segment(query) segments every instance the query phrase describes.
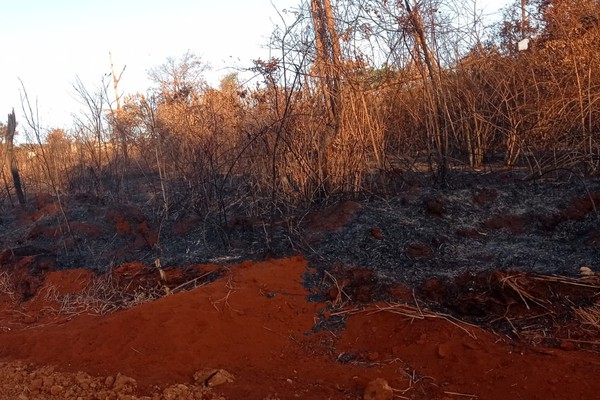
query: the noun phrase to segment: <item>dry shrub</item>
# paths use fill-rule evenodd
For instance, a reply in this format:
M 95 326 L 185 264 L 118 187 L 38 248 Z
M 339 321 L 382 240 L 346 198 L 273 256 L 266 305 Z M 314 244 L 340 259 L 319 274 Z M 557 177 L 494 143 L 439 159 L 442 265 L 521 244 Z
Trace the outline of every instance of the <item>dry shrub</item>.
M 479 168 L 501 161 L 508 166 L 524 165 L 539 175 L 552 168 L 568 168 L 581 173 L 597 173 L 600 166 L 600 78 L 593 71 L 600 61 L 599 3 L 589 0 L 577 0 L 548 8 L 538 1 L 530 5 L 529 13 L 537 22 L 526 28 L 533 38 L 530 51 L 517 53 L 515 40 L 522 34 L 518 22 L 507 18 L 499 35 L 487 45 L 480 40 L 461 45 L 460 38 L 471 35 L 444 20 L 441 11 L 431 16 L 431 23 L 424 24 L 418 10 L 409 11 L 397 4 L 373 3 L 371 8 L 339 3 L 333 11 L 342 60 L 321 61 L 312 43 L 310 13 L 298 13 L 298 19 L 272 43 L 282 51 L 280 59 L 257 60 L 253 69 L 263 80 L 253 88 L 239 83 L 234 74 L 223 79 L 219 88 L 209 88 L 200 76 L 205 66 L 191 54 L 153 71 L 157 86 L 145 93 L 123 99 L 120 110 L 112 110 L 104 85 L 97 91 L 89 91 L 79 82 L 75 89 L 88 107 L 70 132 L 53 131 L 38 148 L 22 148 L 20 157 L 25 185 L 35 191 L 54 185 L 61 190 L 86 190 L 119 201 L 144 201 L 156 211 L 157 218 L 173 218 L 190 209 L 221 227 L 238 215 L 256 217 L 269 225 L 282 214 L 343 196 L 371 193 L 391 193 L 395 188 L 395 177 L 417 166 L 417 161 Z M 322 84 L 329 78 L 337 80 L 337 118 L 332 119 Z M 428 43 L 420 43 L 414 29 L 423 29 Z M 44 147 L 44 163 L 30 154 Z M 148 196 L 142 200 L 140 185 L 147 188 Z M 318 75 L 324 67 L 332 77 Z M 422 4 L 437 5 L 432 0 Z

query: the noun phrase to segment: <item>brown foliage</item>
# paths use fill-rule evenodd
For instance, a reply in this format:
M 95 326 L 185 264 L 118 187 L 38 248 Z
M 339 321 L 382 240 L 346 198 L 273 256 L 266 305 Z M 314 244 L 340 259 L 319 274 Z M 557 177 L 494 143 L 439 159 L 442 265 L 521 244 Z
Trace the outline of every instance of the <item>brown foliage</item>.
M 594 72 L 600 63 L 598 2 L 583 0 L 575 2 L 553 1 L 550 9 L 534 2 L 530 7 L 531 22 L 526 33 L 533 34 L 529 51 L 515 52 L 516 23 L 507 20 L 496 44 L 474 43 L 467 52 L 454 48 L 459 57 L 453 61 L 439 44 L 460 33 L 434 30 L 442 21 L 409 1 L 395 6 L 373 3 L 370 10 L 334 7 L 312 34 L 321 33 L 336 54 L 327 60 L 292 29 L 279 45 L 288 50 L 281 59 L 257 60 L 253 69 L 264 81 L 255 87 L 241 85 L 233 74 L 225 78 L 219 88 L 209 88 L 200 75 L 206 67 L 190 53 L 153 71 L 156 90 L 124 99 L 121 109 L 106 114 L 106 96 L 96 97 L 80 85 L 76 88 L 89 106 L 89 116 L 81 118 L 73 132 L 51 131 L 43 144 L 29 148 L 22 146 L 17 152 L 26 185 L 38 190 L 50 185 L 69 190 L 83 190 L 121 200 L 146 201 L 163 217 L 191 212 L 216 219 L 224 227 L 233 216 L 259 217 L 269 225 L 275 216 L 336 196 L 360 193 L 391 193 L 402 181 L 405 172 L 448 163 L 451 167 L 465 165 L 478 169 L 503 158 L 505 166 L 525 166 L 538 175 L 559 167 L 582 173 L 597 173 L 600 166 L 600 79 Z M 391 61 L 383 65 L 370 61 L 356 43 L 376 36 L 375 21 L 396 33 Z M 147 190 L 141 192 L 127 180 L 143 176 Z M 354 11 L 362 24 L 360 29 L 343 19 Z

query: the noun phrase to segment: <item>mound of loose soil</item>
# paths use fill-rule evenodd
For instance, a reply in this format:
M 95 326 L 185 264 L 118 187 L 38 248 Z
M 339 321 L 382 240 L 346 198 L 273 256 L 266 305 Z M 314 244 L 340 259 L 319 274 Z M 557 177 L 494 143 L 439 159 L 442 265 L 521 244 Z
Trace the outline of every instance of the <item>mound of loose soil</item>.
M 595 353 L 576 351 L 576 347 L 550 347 L 543 343 L 532 346 L 463 322 L 449 315 L 431 311 L 415 292 L 403 287 L 388 288 L 395 296 L 392 302 L 360 304 L 351 300 L 344 287 L 357 290 L 368 281 L 363 272 L 356 272 L 344 283 L 336 282 L 346 297 L 338 296 L 322 304 L 307 301 L 309 290 L 304 286 L 308 264 L 302 257 L 255 263 L 250 262 L 228 267 L 217 280 L 205 281 L 190 291 L 168 295 L 102 316 L 93 308 L 85 309 L 85 298 L 72 296 L 83 287 L 98 285 L 98 278 L 84 271 L 65 271 L 46 274 L 34 298 L 22 303 L 3 295 L 0 343 L 0 358 L 5 361 L 0 385 L 6 387 L 3 398 L 42 399 L 113 398 L 196 399 L 227 398 L 286 399 L 290 398 L 325 399 L 386 398 L 388 392 L 410 399 L 447 399 L 467 396 L 488 399 L 524 398 L 531 399 L 567 399 L 592 398 L 600 388 L 600 382 L 589 378 L 600 372 L 600 360 Z M 127 265 L 100 282 L 127 280 L 151 288 L 149 275 L 137 280 L 149 266 Z M 69 301 L 80 304 L 72 314 L 47 312 L 60 304 L 67 308 Z M 428 285 L 429 299 L 446 294 L 449 289 L 441 285 L 436 292 Z M 46 317 L 22 320 L 21 316 L 38 314 Z M 165 283 L 157 273 L 154 284 Z M 212 386 L 208 381 L 215 376 L 220 376 Z M 56 365 L 52 369 L 34 365 Z M 365 391 L 376 393 L 369 398 Z

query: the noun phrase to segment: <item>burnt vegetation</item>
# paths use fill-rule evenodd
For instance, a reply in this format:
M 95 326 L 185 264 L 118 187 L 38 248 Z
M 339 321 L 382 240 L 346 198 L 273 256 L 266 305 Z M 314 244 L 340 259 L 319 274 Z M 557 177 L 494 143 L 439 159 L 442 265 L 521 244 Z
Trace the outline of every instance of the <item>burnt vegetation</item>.
M 277 227 L 287 223 L 284 217 L 343 198 L 390 195 L 410 186 L 413 173 L 423 173 L 441 185 L 448 184 L 448 176 L 460 169 L 484 170 L 501 166 L 524 169 L 534 178 L 560 171 L 581 175 L 597 175 L 600 168 L 600 47 L 600 3 L 595 0 L 532 0 L 522 9 L 520 0 L 506 9 L 501 21 L 490 27 L 469 1 L 393 1 L 371 0 L 347 1 L 311 0 L 284 14 L 271 39 L 274 59 L 254 61 L 255 79 L 251 85 L 240 81 L 235 73 L 224 77 L 218 87 L 210 87 L 202 76 L 208 66 L 191 52 L 169 60 L 149 73 L 155 84 L 146 92 L 111 100 L 108 81 L 91 90 L 79 81 L 73 86 L 84 108 L 69 130 L 40 127 L 26 95 L 23 107 L 28 118 L 18 127 L 33 139 L 13 150 L 26 194 L 47 192 L 59 199 L 86 193 L 86 205 L 136 204 L 152 213 L 157 232 L 148 242 L 149 247 L 159 247 L 163 226 L 185 218 L 210 227 L 225 244 L 235 246 L 232 229 L 261 230 L 267 247 L 271 247 Z M 2 201 L 16 204 L 11 169 L 15 159 L 2 157 Z M 444 204 L 434 199 L 426 205 L 432 215 L 444 215 Z M 64 210 L 56 216 L 66 233 L 74 231 Z M 519 52 L 517 43 L 529 38 L 528 49 Z M 5 140 L 2 153 L 11 150 Z M 481 193 L 481 202 L 487 202 L 487 193 Z

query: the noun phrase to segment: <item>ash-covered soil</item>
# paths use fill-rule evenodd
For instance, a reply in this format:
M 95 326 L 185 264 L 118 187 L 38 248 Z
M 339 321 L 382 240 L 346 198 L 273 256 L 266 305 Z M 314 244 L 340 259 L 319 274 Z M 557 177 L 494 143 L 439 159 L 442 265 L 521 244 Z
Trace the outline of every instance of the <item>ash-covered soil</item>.
M 600 180 L 566 175 L 553 179 L 530 179 L 526 174 L 513 171 L 497 171 L 490 173 L 454 172 L 444 189 L 432 184 L 425 175 L 404 176 L 395 194 L 332 201 L 319 208 L 297 212 L 269 223 L 269 218 L 215 213 L 201 216 L 183 208 L 167 218 L 144 204 L 125 201 L 116 203 L 101 197 L 83 193 L 62 197 L 60 204 L 54 196 L 39 193 L 25 209 L 5 208 L 0 223 L 1 263 L 10 263 L 25 257 L 33 257 L 32 268 L 43 270 L 71 268 L 87 268 L 102 272 L 126 262 L 139 261 L 150 264 L 159 259 L 162 267 L 176 267 L 200 263 L 224 264 L 302 254 L 320 271 L 341 265 L 370 268 L 380 280 L 418 285 L 432 278 L 448 279 L 469 272 L 503 269 L 577 276 L 583 266 L 600 271 Z
M 511 172 L 498 172 L 493 174 L 476 176 L 468 174 L 457 176 L 449 188 L 443 189 L 414 185 L 395 197 L 359 203 L 350 223 L 310 244 L 309 256 L 316 266 L 341 264 L 372 269 L 380 279 L 416 285 L 432 278 L 450 279 L 465 273 L 507 269 L 547 274 L 578 276 L 581 266 L 600 271 L 600 182 L 596 179 L 526 180 Z

